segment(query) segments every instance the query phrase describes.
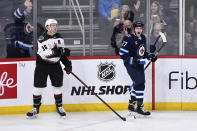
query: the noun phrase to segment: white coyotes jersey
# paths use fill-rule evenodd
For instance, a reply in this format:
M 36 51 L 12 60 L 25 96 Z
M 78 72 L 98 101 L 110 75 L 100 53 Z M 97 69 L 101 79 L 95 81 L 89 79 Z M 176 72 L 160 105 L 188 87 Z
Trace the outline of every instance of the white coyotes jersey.
M 38 49 L 37 54 L 44 60 L 50 62 L 55 63 L 59 61 L 60 57 L 52 57 L 52 58 L 49 56 L 53 56 L 54 53 L 52 49 L 58 47 L 63 47 L 63 48 L 65 47 L 64 43 L 64 39 L 60 37 L 57 37 L 61 35 L 57 34 L 59 35 L 54 35 L 53 37 L 46 34 L 47 35 L 44 35 L 40 36 L 39 40 L 38 41 Z

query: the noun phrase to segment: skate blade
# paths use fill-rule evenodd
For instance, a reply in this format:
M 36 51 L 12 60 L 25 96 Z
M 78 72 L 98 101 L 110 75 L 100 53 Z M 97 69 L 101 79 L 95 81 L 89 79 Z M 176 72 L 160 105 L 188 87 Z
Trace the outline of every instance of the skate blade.
M 128 115 L 126 116 L 131 117 L 135 119 L 136 119 L 136 117 L 137 113 L 132 111 L 129 111 Z
M 144 119 L 142 118 L 146 119 L 151 118 L 151 115 L 144 115 L 136 113 L 136 115 L 134 117 L 136 120 L 137 118 Z
M 26 116 L 26 119 L 37 119 L 38 117 L 38 115 L 34 115 L 36 116 Z
M 60 116 L 61 119 L 66 119 L 66 116 Z

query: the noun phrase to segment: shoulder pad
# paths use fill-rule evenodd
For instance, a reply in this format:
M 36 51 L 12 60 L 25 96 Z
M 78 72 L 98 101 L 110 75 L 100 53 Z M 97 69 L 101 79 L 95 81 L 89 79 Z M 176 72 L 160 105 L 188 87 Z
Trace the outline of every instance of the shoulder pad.
M 61 34 L 57 33 L 55 34 L 56 38 L 62 38 Z

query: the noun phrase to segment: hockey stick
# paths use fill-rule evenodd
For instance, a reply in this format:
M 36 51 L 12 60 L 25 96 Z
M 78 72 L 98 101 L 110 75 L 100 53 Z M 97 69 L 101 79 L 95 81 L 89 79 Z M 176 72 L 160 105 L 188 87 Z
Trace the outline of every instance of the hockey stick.
M 154 47 L 158 42 L 158 41 L 161 36 L 160 34 L 156 39 L 153 45 Z M 149 62 L 146 66 L 144 70 L 148 69 L 147 68 L 151 63 L 151 61 L 149 61 Z
M 163 43 L 159 49 L 160 50 L 156 51 L 155 56 L 157 56 L 162 49 L 166 44 L 167 42 L 166 38 L 164 34 L 160 32 L 160 34 L 157 38 L 154 44 L 155 46 L 161 36 L 161 39 L 162 37 Z M 150 60 L 149 62 L 144 69 L 145 71 L 147 69 L 152 62 Z
M 72 71 L 71 73 L 72 75 L 81 82 L 84 86 L 90 90 L 92 94 L 93 94 L 99 99 L 110 109 L 121 119 L 124 121 L 126 121 L 126 118 L 121 116 L 111 107 L 101 98 L 89 87 L 80 79 L 79 80 L 79 76 L 78 78 Z

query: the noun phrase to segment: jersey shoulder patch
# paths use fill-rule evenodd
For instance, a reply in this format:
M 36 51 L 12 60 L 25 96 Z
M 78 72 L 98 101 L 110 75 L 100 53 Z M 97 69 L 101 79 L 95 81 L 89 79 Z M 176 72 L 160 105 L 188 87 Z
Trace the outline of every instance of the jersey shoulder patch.
M 43 40 L 44 38 L 44 36 L 42 34 L 39 38 L 39 40 Z

